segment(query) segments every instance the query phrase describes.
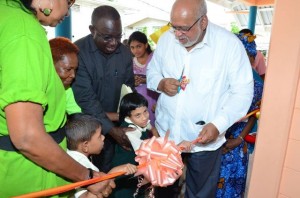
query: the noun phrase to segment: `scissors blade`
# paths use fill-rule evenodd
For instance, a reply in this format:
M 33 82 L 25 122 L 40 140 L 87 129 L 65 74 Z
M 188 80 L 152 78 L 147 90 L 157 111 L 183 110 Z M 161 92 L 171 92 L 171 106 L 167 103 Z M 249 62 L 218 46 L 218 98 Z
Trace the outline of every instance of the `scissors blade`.
M 182 72 L 180 77 L 178 81 L 181 83 L 183 76 L 185 68 L 185 66 L 183 66 Z M 181 86 L 179 86 L 178 89 L 178 94 L 180 92 L 181 88 Z

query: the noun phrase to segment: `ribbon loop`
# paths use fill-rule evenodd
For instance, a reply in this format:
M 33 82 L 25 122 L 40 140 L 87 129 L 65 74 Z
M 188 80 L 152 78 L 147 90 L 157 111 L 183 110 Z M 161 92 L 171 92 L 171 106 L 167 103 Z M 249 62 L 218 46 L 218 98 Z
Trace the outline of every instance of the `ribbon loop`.
M 149 139 L 143 141 L 140 147 L 136 152 L 136 156 L 135 161 L 139 163 L 138 169 L 135 176 L 142 175 L 154 186 L 159 186 L 163 187 L 168 186 L 174 183 L 182 174 L 183 164 L 181 156 L 181 151 L 173 141 L 169 141 L 167 134 L 164 138 L 158 137 L 160 138 L 153 137 Z

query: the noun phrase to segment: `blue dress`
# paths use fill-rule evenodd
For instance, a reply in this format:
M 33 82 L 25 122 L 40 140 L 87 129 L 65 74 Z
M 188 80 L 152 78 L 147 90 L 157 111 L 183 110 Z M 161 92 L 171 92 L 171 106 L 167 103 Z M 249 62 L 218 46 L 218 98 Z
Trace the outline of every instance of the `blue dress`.
M 244 140 L 239 146 L 228 152 L 222 155 L 221 163 L 220 174 L 216 196 L 218 198 L 229 198 L 242 197 L 245 190 L 246 179 L 247 175 L 248 159 L 249 155 L 248 154 L 248 145 Z M 256 103 L 261 100 L 262 96 L 263 86 L 263 82 L 258 80 L 254 78 L 254 94 L 252 102 L 249 111 L 250 112 L 257 108 Z M 233 125 L 227 130 L 226 135 L 226 139 L 230 138 L 233 139 L 238 137 L 246 125 L 246 122 L 238 122 Z

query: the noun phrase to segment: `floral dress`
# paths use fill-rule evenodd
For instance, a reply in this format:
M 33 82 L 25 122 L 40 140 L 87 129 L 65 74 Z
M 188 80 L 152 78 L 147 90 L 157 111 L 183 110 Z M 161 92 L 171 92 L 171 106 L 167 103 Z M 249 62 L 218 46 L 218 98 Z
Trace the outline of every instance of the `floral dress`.
M 244 140 L 239 146 L 228 152 L 222 155 L 221 163 L 220 174 L 216 196 L 218 198 L 230 198 L 241 197 L 245 191 L 245 187 L 247 174 L 248 160 L 249 155 L 248 152 L 248 145 Z M 252 102 L 249 111 L 250 112 L 257 108 L 256 103 L 261 100 L 262 96 L 263 87 L 263 83 L 254 79 L 254 94 Z M 233 139 L 238 137 L 248 122 L 238 122 L 229 128 L 226 133 L 226 139 Z

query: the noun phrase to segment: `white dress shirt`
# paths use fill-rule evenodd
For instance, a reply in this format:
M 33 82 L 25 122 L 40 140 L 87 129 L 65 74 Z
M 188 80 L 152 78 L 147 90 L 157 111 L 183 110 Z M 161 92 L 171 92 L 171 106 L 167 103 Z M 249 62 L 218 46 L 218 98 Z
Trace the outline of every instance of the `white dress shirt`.
M 169 138 L 177 144 L 183 140 L 192 141 L 197 138 L 204 125 L 194 124 L 201 120 L 207 123 L 213 123 L 221 133 L 216 141 L 203 145 L 198 143 L 190 152 L 207 151 L 217 150 L 225 141 L 225 132 L 229 127 L 246 114 L 250 106 L 253 95 L 253 77 L 250 62 L 243 45 L 239 39 L 232 33 L 216 25 L 209 22 L 206 31 L 203 41 L 197 44 L 192 50 L 188 51 L 175 38 L 174 33 L 168 31 L 164 34 L 160 38 L 156 49 L 147 69 L 147 87 L 152 90 L 159 92 L 157 89 L 159 82 L 164 78 L 172 78 L 179 79 L 184 67 L 184 74 L 190 81 L 185 90 L 180 90 L 180 92 L 174 96 L 169 96 L 164 93 L 160 94 L 155 112 L 156 114 L 156 120 L 155 125 L 161 137 L 164 136 L 167 130 L 171 130 Z

